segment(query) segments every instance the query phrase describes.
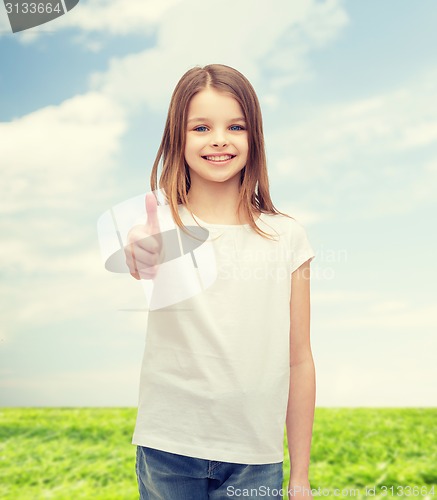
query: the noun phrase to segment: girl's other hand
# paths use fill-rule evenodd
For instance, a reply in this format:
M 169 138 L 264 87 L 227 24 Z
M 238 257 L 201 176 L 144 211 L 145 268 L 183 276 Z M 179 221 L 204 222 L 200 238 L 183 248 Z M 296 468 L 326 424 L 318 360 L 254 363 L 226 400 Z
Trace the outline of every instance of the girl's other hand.
M 159 266 L 163 261 L 162 240 L 157 213 L 157 204 L 156 199 L 153 193 L 146 193 L 145 203 L 147 218 L 145 225 L 137 225 L 132 227 L 128 234 L 127 240 L 128 244 L 125 248 L 126 262 L 132 276 L 137 280 L 144 279 L 154 279 L 158 270 Z
M 309 480 L 296 480 L 291 477 L 288 487 L 288 500 L 307 500 L 313 498 L 310 485 Z

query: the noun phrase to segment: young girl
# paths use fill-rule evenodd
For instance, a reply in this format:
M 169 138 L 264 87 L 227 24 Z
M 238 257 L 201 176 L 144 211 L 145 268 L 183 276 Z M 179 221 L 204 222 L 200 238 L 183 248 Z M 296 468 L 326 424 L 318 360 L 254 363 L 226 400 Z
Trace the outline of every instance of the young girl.
M 214 64 L 190 69 L 184 74 L 173 92 L 162 141 L 151 173 L 151 189 L 156 191 L 158 164 L 164 160 L 159 186 L 165 194 L 175 223 L 183 230 L 194 223 L 206 229 L 216 257 L 217 278 L 207 289 L 173 305 L 150 311 L 140 385 L 139 407 L 133 442 L 137 447 L 136 469 L 141 500 L 223 500 L 232 497 L 282 499 L 284 425 L 287 431 L 291 469 L 288 498 L 311 498 L 308 472 L 315 401 L 315 372 L 310 343 L 310 262 L 315 256 L 302 225 L 275 208 L 270 197 L 260 106 L 253 87 L 241 73 L 225 65 Z M 131 274 L 137 279 L 155 279 L 163 261 L 162 240 L 159 230 L 159 208 L 153 195 L 146 197 L 147 224 L 130 231 L 126 255 Z

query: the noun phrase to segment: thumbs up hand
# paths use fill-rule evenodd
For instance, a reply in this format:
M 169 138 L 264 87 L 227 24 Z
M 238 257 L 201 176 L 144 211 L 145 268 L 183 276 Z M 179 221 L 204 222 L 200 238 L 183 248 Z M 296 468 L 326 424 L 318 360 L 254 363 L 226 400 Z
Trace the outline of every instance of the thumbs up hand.
M 133 227 L 129 232 L 125 249 L 126 259 L 126 263 L 129 268 L 131 274 L 136 280 L 145 279 L 154 279 L 157 273 L 160 264 L 164 261 L 163 252 L 162 238 L 157 215 L 157 202 L 153 193 L 146 193 L 145 204 L 147 218 L 145 226 L 141 224 Z

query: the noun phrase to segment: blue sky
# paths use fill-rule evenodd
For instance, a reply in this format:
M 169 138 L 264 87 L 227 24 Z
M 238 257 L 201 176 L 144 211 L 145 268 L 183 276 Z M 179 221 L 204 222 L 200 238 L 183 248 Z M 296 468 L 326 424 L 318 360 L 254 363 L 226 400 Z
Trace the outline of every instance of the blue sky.
M 171 92 L 181 75 L 190 67 L 216 62 L 235 66 L 251 80 L 258 94 L 263 112 L 272 199 L 278 208 L 297 218 L 305 227 L 317 257 L 312 262 L 312 343 L 317 375 L 317 405 L 322 406 L 436 406 L 436 266 L 432 264 L 436 249 L 435 225 L 437 178 L 437 34 L 432 21 L 437 18 L 437 5 L 430 0 L 417 4 L 396 0 L 356 2 L 350 1 L 222 1 L 219 9 L 194 1 L 81 1 L 71 12 L 45 25 L 22 33 L 11 33 L 4 7 L 0 6 L 0 102 L 1 244 L 0 403 L 5 406 L 136 406 L 147 313 L 125 310 L 146 308 L 142 287 L 129 276 L 106 273 L 101 262 L 96 231 L 97 218 L 111 206 L 149 190 L 149 174 L 161 137 Z

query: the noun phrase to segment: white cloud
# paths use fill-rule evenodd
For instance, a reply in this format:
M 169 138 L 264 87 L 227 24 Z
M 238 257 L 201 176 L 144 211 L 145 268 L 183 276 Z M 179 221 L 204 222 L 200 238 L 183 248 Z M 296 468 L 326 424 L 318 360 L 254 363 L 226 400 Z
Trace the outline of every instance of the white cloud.
M 5 9 L 0 9 L 0 30 L 4 32 L 10 31 L 13 36 L 23 43 L 27 44 L 37 41 L 42 34 L 48 31 L 53 32 L 77 28 L 84 36 L 77 38 L 81 43 L 92 45 L 96 42 L 89 39 L 89 35 L 95 34 L 112 36 L 117 35 L 150 35 L 159 21 L 166 15 L 169 10 L 183 0 L 131 0 L 127 3 L 123 0 L 81 0 L 79 4 L 69 12 L 45 24 L 20 32 L 12 34 L 8 18 Z
M 435 304 L 418 307 L 413 306 L 394 309 L 393 306 L 391 309 L 387 307 L 381 309 L 381 304 L 377 303 L 372 307 L 360 315 L 356 314 L 352 317 L 345 316 L 341 318 L 336 318 L 335 323 L 337 327 L 342 329 L 353 328 L 357 325 L 361 327 L 370 327 L 379 331 L 383 331 L 401 329 L 409 329 L 413 332 L 419 329 L 437 329 L 437 321 L 435 313 Z
M 374 216 L 387 215 L 396 215 L 412 211 L 426 204 L 434 204 L 436 199 L 435 195 L 437 191 L 437 171 L 432 165 L 437 165 L 437 157 L 413 165 L 411 164 L 404 167 L 396 166 L 390 167 L 390 172 L 386 177 L 389 184 L 392 178 L 395 182 L 389 191 L 380 189 L 375 192 L 372 203 L 367 209 L 368 214 Z M 409 175 L 404 182 L 399 183 L 399 179 L 402 179 L 402 169 L 405 169 Z
M 365 291 L 349 290 L 345 291 L 332 289 L 332 290 L 323 292 L 323 291 L 312 292 L 312 300 L 316 301 L 320 304 L 325 304 L 330 305 L 335 303 L 339 304 L 347 302 L 349 303 L 352 302 L 361 303 L 364 301 L 371 301 L 375 300 L 375 291 Z
M 55 208 L 79 206 L 84 202 L 81 195 L 92 193 L 101 181 L 102 174 L 110 171 L 115 164 L 115 158 L 120 148 L 120 141 L 127 127 L 127 122 L 121 107 L 107 96 L 94 92 L 70 98 L 58 106 L 49 106 L 7 123 L 0 123 L 0 150 L 2 183 L 0 189 L 0 197 L 3 211 L 8 213 L 21 212 L 31 209 L 36 206 Z
M 435 313 L 435 304 L 426 304 L 417 306 L 403 299 L 394 297 L 387 299 L 386 294 L 379 294 L 375 291 L 365 292 L 358 292 L 354 290 L 341 291 L 333 290 L 329 292 L 312 292 L 312 301 L 317 304 L 316 309 L 328 305 L 333 314 L 323 318 L 323 327 L 328 329 L 332 328 L 334 331 L 353 332 L 358 328 L 369 327 L 370 331 L 383 332 L 387 334 L 394 331 L 408 331 L 415 332 L 419 330 L 435 331 L 437 327 L 437 319 Z M 342 314 L 335 314 L 340 310 Z
M 7 14 L 6 9 L 1 8 L 0 11 L 0 35 L 5 34 L 10 32 L 10 33 L 12 37 L 12 33 L 11 28 Z
M 154 0 L 130 0 L 128 3 L 123 0 L 94 0 L 87 2 L 82 1 L 59 22 L 59 29 L 66 29 L 74 27 L 86 32 L 98 32 L 111 35 L 144 34 L 148 34 L 150 28 L 156 25 L 167 13 L 171 9 L 183 0 L 161 0 L 158 2 Z
M 6 401 L 9 406 L 90 406 L 94 407 L 107 406 L 136 406 L 138 399 L 138 388 L 140 373 L 140 361 L 138 364 L 90 370 L 82 369 L 76 371 L 65 370 L 54 375 L 37 373 L 30 375 L 22 375 L 11 371 L 4 373 L 0 385 L 0 391 L 2 395 L 2 401 Z
M 308 51 L 329 42 L 338 34 L 347 21 L 346 15 L 337 0 L 329 0 L 325 3 L 308 0 L 292 4 L 284 0 L 277 1 L 274 6 L 265 2 L 261 3 L 254 10 L 252 1 L 246 0 L 237 3 L 230 0 L 225 0 L 212 12 L 209 3 L 200 3 L 194 0 L 187 0 L 171 8 L 162 20 L 157 33 L 157 46 L 139 53 L 112 60 L 108 71 L 94 74 L 91 79 L 92 87 L 105 93 L 134 110 L 144 104 L 153 109 L 161 112 L 167 108 L 171 92 L 182 74 L 192 66 L 213 63 L 223 63 L 237 68 L 247 76 L 255 86 L 261 83 L 261 71 L 269 72 L 274 70 L 275 74 L 266 86 L 272 89 L 308 77 L 306 58 Z
M 17 331 L 30 329 L 34 331 L 41 327 L 62 322 L 76 321 L 80 323 L 86 318 L 98 314 L 102 315 L 102 329 L 107 315 L 113 315 L 116 311 L 124 309 L 134 309 L 124 313 L 126 323 L 138 326 L 141 321 L 146 318 L 147 312 L 136 311 L 147 308 L 147 301 L 141 285 L 129 275 L 118 276 L 108 273 L 104 268 L 96 251 L 72 251 L 70 255 L 60 256 L 44 261 L 41 254 L 35 256 L 35 265 L 30 271 L 26 266 L 32 262 L 31 252 L 25 251 L 16 258 L 17 263 L 13 272 L 8 273 L 9 280 L 0 284 L 0 292 L 4 298 L 2 306 L 2 320 L 4 331 L 7 337 L 12 339 Z M 49 260 L 54 260 L 53 268 Z
M 41 33 L 75 29 L 73 40 L 94 52 L 100 51 L 104 43 L 94 36 L 152 35 L 158 27 L 159 46 L 163 64 L 155 67 L 159 69 L 171 62 L 177 63 L 180 56 L 187 60 L 191 54 L 196 53 L 202 57 L 202 64 L 223 58 L 223 54 L 236 54 L 228 60 L 248 73 L 254 59 L 262 59 L 265 68 L 287 70 L 285 76 L 278 75 L 272 82 L 273 89 L 306 77 L 311 73 L 304 59 L 309 49 L 320 47 L 333 38 L 347 22 L 347 17 L 338 0 L 327 0 L 323 3 L 312 0 L 304 0 L 291 4 L 285 0 L 278 0 L 273 4 L 259 2 L 255 9 L 252 0 L 242 0 L 237 3 L 227 0 L 223 0 L 219 9 L 211 10 L 211 5 L 193 0 L 163 0 L 159 2 L 152 0 L 132 0 L 127 3 L 123 0 L 82 0 L 74 9 L 51 22 L 13 35 L 24 44 L 32 43 L 40 39 Z M 1 12 L 0 25 L 6 33 L 10 28 L 6 12 Z M 172 52 L 174 57 L 169 57 Z
M 1 313 L 8 338 L 12 338 L 10 333 L 21 327 L 25 329 L 82 316 L 105 304 L 116 307 L 118 293 L 115 280 L 105 288 L 101 287 L 102 275 L 106 273 L 100 260 L 95 221 L 89 214 L 94 212 L 96 203 L 109 197 L 113 182 L 106 182 L 109 173 L 112 177 L 123 135 L 127 127 L 127 120 L 120 106 L 102 94 L 92 92 L 66 100 L 58 106 L 48 106 L 7 123 L 0 123 L 0 173 L 2 177 L 0 197 L 3 216 L 0 222 L 2 241 L 0 251 L 3 273 L 3 280 L 0 289 L 9 307 Z
M 333 290 L 312 292 L 313 313 L 312 318 L 312 343 L 317 375 L 317 405 L 325 406 L 436 406 L 435 379 L 437 375 L 436 365 L 432 360 L 435 349 L 435 332 L 437 325 L 433 305 L 416 305 L 394 293 L 389 299 L 384 293 L 374 290 Z
M 307 180 L 335 175 L 337 170 L 332 169 L 327 171 L 325 167 L 334 167 L 340 163 L 348 161 L 353 171 L 355 158 L 372 157 L 380 153 L 394 153 L 437 143 L 437 104 L 433 97 L 437 90 L 437 72 L 432 70 L 399 88 L 381 95 L 350 102 L 339 102 L 308 110 L 309 118 L 272 134 L 271 142 L 285 150 L 284 145 L 289 145 L 288 152 L 276 161 L 276 172 L 280 175 L 297 177 Z
M 330 217 L 325 213 L 318 212 L 314 210 L 308 210 L 300 206 L 291 202 L 285 202 L 277 206 L 277 209 L 286 214 L 294 218 L 300 223 L 306 226 L 320 222 Z
M 316 405 L 322 407 L 406 407 L 434 407 L 437 403 L 435 387 L 433 382 L 437 374 L 429 355 L 429 363 L 424 363 L 424 359 L 413 360 L 406 365 L 403 357 L 398 360 L 388 359 L 384 362 L 380 357 L 370 355 L 369 357 L 362 356 L 350 361 L 340 357 L 324 361 L 322 357 L 315 357 L 317 381 L 317 392 Z
M 296 183 L 323 183 L 330 186 L 330 194 L 317 192 L 318 201 L 334 208 L 340 199 L 349 196 L 355 197 L 355 204 L 363 217 L 406 212 L 434 199 L 437 188 L 437 178 L 434 161 L 429 155 L 435 155 L 437 143 L 437 101 L 433 98 L 437 91 L 437 71 L 433 68 L 404 83 L 392 91 L 351 102 L 339 102 L 307 110 L 307 118 L 299 120 L 298 124 L 282 127 L 270 134 L 269 147 L 276 153 L 271 162 L 272 174 L 283 179 L 289 179 Z M 405 155 L 427 147 L 424 161 L 417 154 L 413 166 Z

